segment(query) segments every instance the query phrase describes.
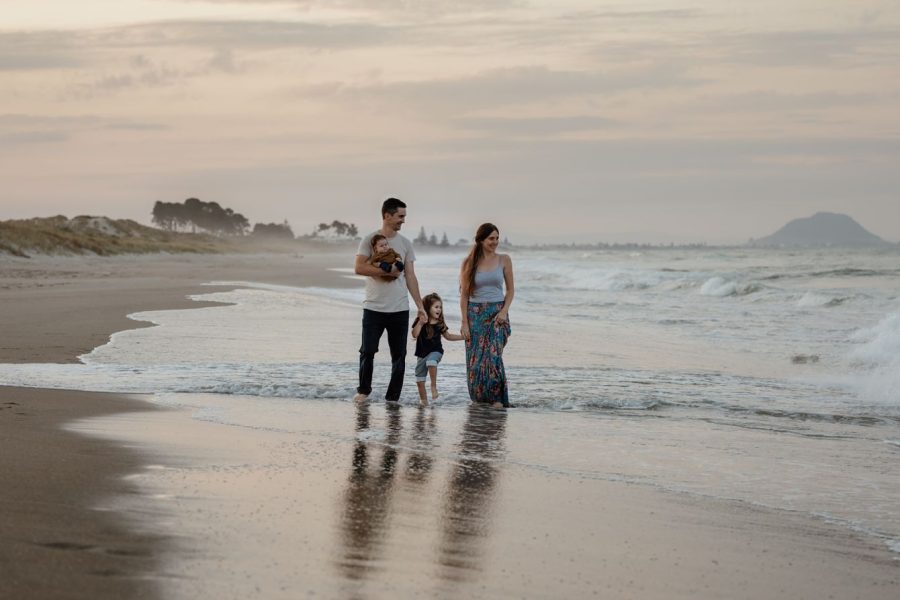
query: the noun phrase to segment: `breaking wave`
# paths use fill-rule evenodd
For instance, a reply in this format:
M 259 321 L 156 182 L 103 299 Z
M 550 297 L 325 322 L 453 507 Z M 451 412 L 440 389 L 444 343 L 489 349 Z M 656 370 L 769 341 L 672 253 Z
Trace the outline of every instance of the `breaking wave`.
M 702 295 L 718 297 L 740 296 L 744 296 L 752 294 L 761 290 L 763 286 L 757 283 L 744 283 L 726 279 L 720 276 L 716 276 L 709 279 L 701 286 L 700 291 Z

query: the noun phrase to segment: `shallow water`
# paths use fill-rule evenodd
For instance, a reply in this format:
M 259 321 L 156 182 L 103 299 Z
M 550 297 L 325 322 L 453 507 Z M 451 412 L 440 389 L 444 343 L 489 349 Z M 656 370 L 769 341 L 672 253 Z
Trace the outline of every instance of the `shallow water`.
M 900 275 L 897 252 L 731 250 L 654 250 L 637 252 L 515 251 L 517 294 L 511 315 L 513 334 L 505 355 L 512 397 L 519 411 L 564 413 L 551 433 L 536 426 L 513 456 L 521 465 L 593 478 L 622 480 L 709 497 L 730 499 L 822 517 L 882 540 L 896 550 L 900 536 Z M 116 333 L 109 343 L 82 357 L 83 365 L 0 365 L 0 380 L 3 384 L 150 393 L 161 403 L 192 403 L 202 394 L 204 408 L 195 412 L 198 419 L 281 432 L 302 429 L 285 407 L 301 401 L 346 401 L 354 394 L 362 290 L 285 287 L 245 283 L 243 288 L 201 296 L 230 306 L 133 314 L 160 326 Z M 460 255 L 422 253 L 416 266 L 423 292 L 441 292 L 451 328 L 459 325 L 456 283 Z M 446 342 L 437 411 L 461 411 L 467 404 L 461 343 Z M 375 395 L 385 388 L 388 369 L 386 340 L 376 362 Z M 417 402 L 410 365 L 403 404 Z M 568 442 L 544 453 L 543 436 L 560 436 Z

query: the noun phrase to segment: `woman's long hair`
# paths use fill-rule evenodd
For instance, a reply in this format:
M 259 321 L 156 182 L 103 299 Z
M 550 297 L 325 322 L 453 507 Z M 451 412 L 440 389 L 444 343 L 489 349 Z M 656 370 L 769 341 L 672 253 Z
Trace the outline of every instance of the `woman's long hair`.
M 469 297 L 475 286 L 475 276 L 478 266 L 484 255 L 482 243 L 486 239 L 494 232 L 499 233 L 499 229 L 491 223 L 484 223 L 478 227 L 475 237 L 475 242 L 467 257 L 464 262 L 463 276 L 460 283 L 461 294 Z

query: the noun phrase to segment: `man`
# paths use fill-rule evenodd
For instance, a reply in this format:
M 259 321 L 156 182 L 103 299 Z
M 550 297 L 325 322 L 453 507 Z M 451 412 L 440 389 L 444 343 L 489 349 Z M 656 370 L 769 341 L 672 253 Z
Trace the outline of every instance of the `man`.
M 355 274 L 366 276 L 365 299 L 363 303 L 362 342 L 360 349 L 359 386 L 354 401 L 366 402 L 371 392 L 374 359 L 383 331 L 387 331 L 392 364 L 390 381 L 385 396 L 386 402 L 399 402 L 404 376 L 407 339 L 409 327 L 409 304 L 407 291 L 412 296 L 421 318 L 426 318 L 414 269 L 415 255 L 411 241 L 399 233 L 406 216 L 406 204 L 395 198 L 388 198 L 382 205 L 382 228 L 364 237 L 360 243 L 355 261 Z M 403 266 L 402 271 L 395 263 L 388 272 L 377 265 L 368 264 L 368 260 L 372 253 L 372 237 L 378 234 L 384 235 L 393 250 L 398 253 Z

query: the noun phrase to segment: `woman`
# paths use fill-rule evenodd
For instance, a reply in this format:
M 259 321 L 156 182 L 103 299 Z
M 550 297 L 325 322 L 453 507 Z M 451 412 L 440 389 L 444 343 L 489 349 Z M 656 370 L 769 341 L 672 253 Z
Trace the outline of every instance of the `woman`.
M 499 229 L 491 223 L 484 223 L 477 230 L 473 247 L 461 266 L 460 277 L 460 304 L 462 321 L 461 332 L 466 342 L 467 376 L 469 394 L 472 401 L 490 403 L 494 408 L 503 409 L 510 406 L 502 354 L 511 331 L 508 314 L 514 294 L 514 284 L 511 257 L 496 252 L 499 242 Z

